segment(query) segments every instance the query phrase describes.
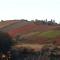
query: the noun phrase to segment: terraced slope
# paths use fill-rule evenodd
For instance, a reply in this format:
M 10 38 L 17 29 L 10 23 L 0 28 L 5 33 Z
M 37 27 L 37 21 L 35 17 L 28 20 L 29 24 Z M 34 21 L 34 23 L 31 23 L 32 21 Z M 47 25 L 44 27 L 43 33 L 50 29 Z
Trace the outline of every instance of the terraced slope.
M 51 31 L 39 32 L 38 31 L 25 34 L 21 35 L 23 36 L 20 35 L 20 38 L 24 38 L 25 40 L 26 41 L 22 40 L 22 42 L 27 43 L 40 43 L 38 44 L 51 43 L 52 41 L 52 44 L 54 40 L 55 41 L 56 40 L 56 42 L 58 38 L 58 42 L 59 40 L 58 36 L 60 36 L 60 31 L 56 30 L 58 31 L 52 31 L 54 30 Z M 55 43 L 57 44 L 59 43 Z M 29 40 L 29 38 L 30 38 L 30 39 Z M 56 38 L 57 39 L 55 39 L 55 38 Z
M 24 38 L 24 40 L 21 41 L 19 41 L 23 43 L 45 44 L 45 43 L 53 43 L 55 41 L 57 42 L 55 44 L 60 45 L 60 30 L 58 28 L 60 28 L 58 26 L 53 28 L 53 29 L 51 28 L 51 30 L 50 29 L 49 30 L 48 29 L 43 31 L 43 32 L 41 28 L 40 30 L 35 30 L 34 31 L 32 30 L 31 32 L 29 28 L 28 31 L 27 30 L 26 31 L 24 30 L 24 32 L 22 31 L 21 33 L 20 30 L 18 32 L 20 32 L 22 35 L 20 35 L 20 38 Z M 22 34 L 22 32 L 24 33 L 25 32 L 25 34 Z M 26 33 L 27 31 L 28 33 Z M 36 28 L 36 27 L 35 27 Z M 17 31 L 16 31 L 17 32 Z
M 12 24 L 16 23 L 17 22 L 19 21 L 17 20 L 6 20 L 8 21 L 4 21 L 0 22 L 0 29 Z
M 16 29 L 11 29 L 9 32 L 9 34 L 13 35 L 14 37 L 15 35 L 20 33 L 21 34 L 25 34 L 30 33 L 35 31 L 40 32 L 42 32 L 52 30 L 56 27 L 57 27 L 59 26 L 55 26 L 43 25 L 37 25 L 33 23 L 28 23 L 28 24 L 23 26 Z M 21 26 L 21 25 L 20 24 L 20 26 Z
M 15 21 L 7 21 L 9 22 L 8 25 L 7 25 L 0 29 L 1 30 L 7 32 L 11 30 L 19 28 L 24 26 L 30 23 L 30 22 L 23 21 L 17 20 L 18 21 L 13 20 Z
M 15 20 L 17 21 L 14 20 L 12 21 L 7 21 L 4 23 L 0 23 L 1 27 L 0 30 L 7 32 L 13 37 L 17 37 L 15 36 L 20 35 L 20 38 L 23 38 L 23 40 L 19 42 L 25 43 L 29 43 L 40 44 L 50 43 L 48 42 L 53 43 L 53 41 L 56 41 L 56 44 L 60 45 L 60 25 L 50 25 L 40 24 L 38 25 L 29 21 L 23 21 Z

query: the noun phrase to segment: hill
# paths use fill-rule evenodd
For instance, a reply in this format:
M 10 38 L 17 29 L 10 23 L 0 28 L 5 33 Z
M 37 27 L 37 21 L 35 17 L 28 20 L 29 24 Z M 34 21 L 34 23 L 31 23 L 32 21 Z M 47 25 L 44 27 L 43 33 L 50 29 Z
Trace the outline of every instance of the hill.
M 56 23 L 52 24 L 54 23 L 50 24 L 52 22 L 49 23 L 48 21 L 49 24 L 47 24 L 42 21 L 43 22 L 42 24 L 40 20 L 40 24 L 39 22 L 33 22 L 35 21 L 31 22 L 33 21 L 21 20 L 8 20 L 6 21 L 0 22 L 0 30 L 6 32 L 8 32 L 13 38 L 17 39 L 18 36 L 18 40 L 16 40 L 20 43 L 29 43 L 34 44 L 32 43 L 37 44 L 41 44 L 50 43 L 54 43 L 55 41 L 55 44 L 60 45 L 60 25 L 58 24 L 54 24 Z

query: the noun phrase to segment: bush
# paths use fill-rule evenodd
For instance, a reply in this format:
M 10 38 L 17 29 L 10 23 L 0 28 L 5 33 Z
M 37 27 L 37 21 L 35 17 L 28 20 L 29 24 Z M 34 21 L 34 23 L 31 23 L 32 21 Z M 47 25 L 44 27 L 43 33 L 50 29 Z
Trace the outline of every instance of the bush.
M 12 38 L 8 35 L 10 34 L 0 31 L 0 52 L 3 52 L 4 53 L 10 50 L 12 43 Z

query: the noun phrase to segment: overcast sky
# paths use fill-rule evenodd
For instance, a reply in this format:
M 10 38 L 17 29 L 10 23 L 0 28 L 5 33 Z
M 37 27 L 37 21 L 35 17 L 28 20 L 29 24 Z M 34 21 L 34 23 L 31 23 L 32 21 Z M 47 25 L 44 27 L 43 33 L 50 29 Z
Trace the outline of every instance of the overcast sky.
M 58 22 L 60 22 L 60 0 L 0 0 L 0 21 L 2 19 L 6 20 L 4 19 L 26 19 L 30 20 L 35 19 L 47 19 L 45 18 L 49 19 L 47 20 L 54 19 Z

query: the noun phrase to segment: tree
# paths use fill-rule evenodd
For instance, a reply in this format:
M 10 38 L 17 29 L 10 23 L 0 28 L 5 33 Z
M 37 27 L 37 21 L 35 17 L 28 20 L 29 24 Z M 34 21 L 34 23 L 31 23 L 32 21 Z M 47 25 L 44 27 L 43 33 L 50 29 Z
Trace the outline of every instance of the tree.
M 11 48 L 12 42 L 12 38 L 8 35 L 10 34 L 0 31 L 0 52 L 4 53 L 10 50 Z

